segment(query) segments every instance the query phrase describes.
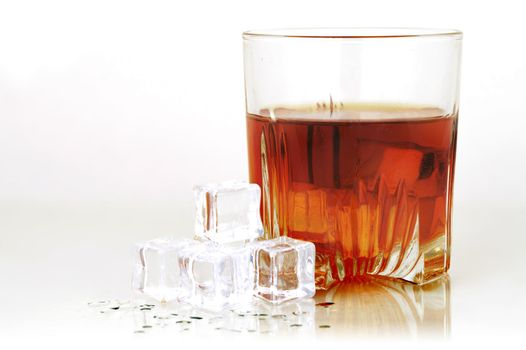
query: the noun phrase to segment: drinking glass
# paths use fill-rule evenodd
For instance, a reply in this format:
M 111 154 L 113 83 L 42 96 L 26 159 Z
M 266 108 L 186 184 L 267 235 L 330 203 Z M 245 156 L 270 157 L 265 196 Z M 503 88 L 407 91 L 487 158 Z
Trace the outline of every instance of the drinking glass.
M 435 279 L 448 271 L 450 264 L 452 196 L 457 132 L 460 60 L 462 33 L 456 30 L 391 28 L 325 28 L 248 31 L 243 34 L 249 170 L 250 181 L 262 187 L 262 217 L 267 238 L 284 235 L 313 242 L 316 246 L 316 282 L 318 288 L 327 288 L 335 282 L 379 276 L 402 279 L 420 284 Z

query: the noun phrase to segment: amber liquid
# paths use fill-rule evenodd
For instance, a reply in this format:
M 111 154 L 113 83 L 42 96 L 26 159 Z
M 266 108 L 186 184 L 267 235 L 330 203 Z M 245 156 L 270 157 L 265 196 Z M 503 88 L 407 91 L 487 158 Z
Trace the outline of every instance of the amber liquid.
M 282 235 L 310 241 L 316 244 L 316 279 L 318 287 L 325 288 L 335 282 L 368 276 L 387 276 L 422 283 L 446 272 L 449 266 L 450 223 L 452 188 L 456 141 L 457 116 L 443 115 L 439 109 L 377 105 L 379 106 L 342 106 L 337 112 L 324 110 L 324 106 L 265 110 L 259 115 L 247 114 L 249 169 L 250 181 L 262 186 L 262 216 L 267 237 Z

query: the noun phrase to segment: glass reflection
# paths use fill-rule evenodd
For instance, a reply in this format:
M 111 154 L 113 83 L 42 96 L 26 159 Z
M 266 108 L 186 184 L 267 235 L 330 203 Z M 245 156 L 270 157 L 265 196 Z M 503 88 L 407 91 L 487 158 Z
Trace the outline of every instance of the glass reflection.
M 331 306 L 316 308 L 316 325 L 330 325 L 332 332 L 347 336 L 362 336 L 366 337 L 381 336 L 412 337 L 410 338 L 431 337 L 447 338 L 450 333 L 451 322 L 450 309 L 450 285 L 449 278 L 445 277 L 421 286 L 398 281 L 374 279 L 342 284 L 336 286 L 327 291 L 318 291 L 316 298 L 316 303 L 333 302 Z M 323 329 L 318 328 L 317 332 L 322 333 Z
M 422 286 L 399 281 L 375 279 L 351 282 L 337 285 L 327 291 L 318 291 L 315 298 L 299 299 L 276 305 L 255 299 L 251 304 L 240 305 L 217 312 L 212 312 L 196 308 L 184 303 L 159 304 L 155 302 L 139 299 L 132 301 L 101 301 L 90 303 L 90 309 L 102 316 L 114 319 L 133 319 L 133 333 L 146 333 L 164 330 L 189 333 L 198 335 L 244 333 L 292 336 L 342 336 L 347 338 L 400 337 L 406 339 L 428 337 L 448 338 L 451 325 L 450 306 L 450 281 L 445 277 Z

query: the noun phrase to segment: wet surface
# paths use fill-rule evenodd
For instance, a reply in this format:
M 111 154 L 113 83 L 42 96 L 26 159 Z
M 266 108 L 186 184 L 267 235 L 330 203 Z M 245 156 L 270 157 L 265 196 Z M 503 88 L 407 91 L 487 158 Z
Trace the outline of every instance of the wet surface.
M 256 299 L 250 304 L 229 308 L 219 312 L 211 312 L 193 307 L 183 303 L 172 303 L 160 304 L 136 300 L 101 300 L 88 303 L 89 310 L 103 318 L 114 317 L 130 324 L 130 333 L 141 334 L 160 332 L 181 332 L 198 334 L 223 333 L 240 333 L 294 335 L 300 334 L 331 335 L 361 337 L 381 336 L 390 337 L 419 338 L 423 337 L 448 338 L 450 333 L 450 292 L 449 279 L 446 277 L 422 286 L 402 282 L 387 280 L 370 280 L 341 284 L 334 287 L 327 291 L 318 291 L 315 298 L 294 300 L 278 305 L 273 305 Z

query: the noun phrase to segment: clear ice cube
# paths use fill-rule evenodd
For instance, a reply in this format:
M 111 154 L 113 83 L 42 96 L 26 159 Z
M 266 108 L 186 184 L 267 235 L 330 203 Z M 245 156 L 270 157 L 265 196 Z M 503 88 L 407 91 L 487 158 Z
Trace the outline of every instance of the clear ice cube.
M 312 297 L 315 293 L 314 269 L 315 255 L 315 247 L 313 243 L 284 237 L 280 237 L 272 240 L 260 241 L 253 244 L 253 260 L 255 271 L 255 282 L 254 295 L 264 300 L 274 303 L 280 303 L 289 300 L 304 297 Z
M 238 247 L 217 244 L 213 242 L 201 242 L 200 244 L 191 246 L 181 251 L 179 259 L 181 268 L 181 275 L 182 287 L 185 291 L 184 301 L 195 306 L 210 310 L 220 310 L 227 306 L 236 305 L 250 302 L 252 295 L 254 283 L 253 270 L 251 262 L 251 249 L 243 245 Z
M 182 249 L 197 244 L 195 241 L 188 240 L 156 239 L 141 243 L 136 245 L 137 249 L 136 256 L 136 265 L 135 272 L 133 276 L 132 287 L 135 291 L 155 299 L 161 302 L 166 302 L 180 299 L 183 295 L 184 291 L 181 287 L 180 271 L 179 264 L 179 254 Z
M 202 238 L 219 243 L 225 243 L 239 241 L 248 241 L 261 237 L 263 230 L 260 215 L 260 189 L 258 185 L 239 181 L 233 181 L 216 184 L 211 184 L 194 187 L 194 194 L 196 206 L 195 234 L 197 238 Z

